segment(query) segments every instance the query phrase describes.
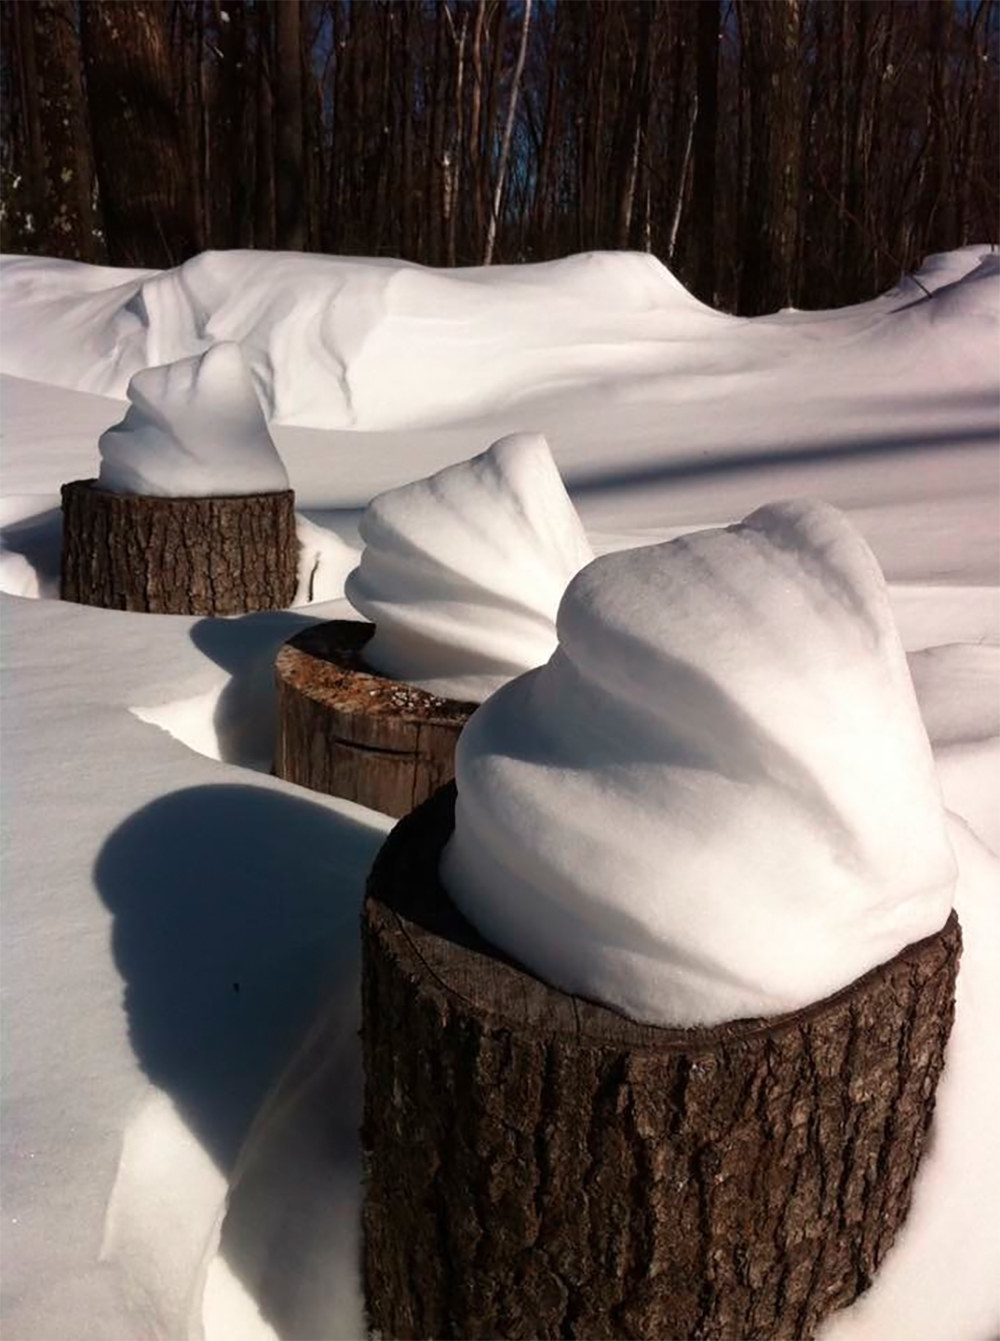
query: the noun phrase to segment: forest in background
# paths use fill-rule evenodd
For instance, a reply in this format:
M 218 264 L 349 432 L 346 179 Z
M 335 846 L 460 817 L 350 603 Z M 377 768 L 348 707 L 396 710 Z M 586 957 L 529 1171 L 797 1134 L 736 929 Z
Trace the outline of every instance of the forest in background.
M 654 253 L 699 297 L 729 311 L 751 315 L 780 308 L 834 306 L 874 296 L 929 253 L 971 242 L 996 242 L 1000 201 L 1000 15 L 995 0 L 177 0 L 3 0 L 0 10 L 0 213 L 3 249 L 134 267 L 171 266 L 206 248 L 258 247 L 400 258 L 447 266 L 536 261 L 592 249 L 631 248 Z

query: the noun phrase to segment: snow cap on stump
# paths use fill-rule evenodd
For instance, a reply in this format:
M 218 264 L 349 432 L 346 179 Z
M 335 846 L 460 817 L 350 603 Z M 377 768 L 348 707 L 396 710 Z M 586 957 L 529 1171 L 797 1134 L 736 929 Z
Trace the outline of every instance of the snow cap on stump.
M 765 506 L 738 524 L 595 560 L 569 584 L 558 613 L 559 647 L 549 663 L 504 687 L 473 716 L 458 745 L 456 829 L 440 867 L 447 891 L 481 934 L 558 988 L 607 1003 L 640 1020 L 685 1027 L 786 1012 L 824 998 L 943 926 L 951 906 L 955 867 L 929 747 L 878 564 L 865 542 L 839 512 L 819 502 L 797 500 Z
M 364 658 L 376 671 L 446 698 L 479 702 L 513 677 L 546 661 L 557 645 L 555 616 L 567 582 L 594 556 L 543 435 L 520 432 L 500 439 L 483 454 L 375 498 L 366 510 L 359 529 L 365 545 L 360 564 L 349 576 L 344 592 L 357 610 L 377 626 Z
M 214 345 L 203 354 L 137 372 L 131 379 L 127 393 L 130 405 L 122 421 L 103 433 L 99 441 L 101 460 L 98 487 L 113 493 L 175 498 L 240 496 L 288 491 L 288 475 L 272 440 L 238 343 L 225 342 Z

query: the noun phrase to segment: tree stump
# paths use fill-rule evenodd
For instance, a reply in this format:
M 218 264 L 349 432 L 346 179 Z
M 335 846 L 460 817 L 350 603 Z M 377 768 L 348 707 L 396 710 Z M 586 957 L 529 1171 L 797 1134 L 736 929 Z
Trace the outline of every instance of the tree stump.
M 317 791 L 349 799 L 397 818 L 406 814 L 454 777 L 454 753 L 459 734 L 477 704 L 442 698 L 399 681 L 383 677 L 366 666 L 362 651 L 374 633 L 374 624 L 356 621 L 333 621 L 305 629 L 283 645 L 276 662 L 278 716 L 275 771 L 279 777 Z
M 297 591 L 298 552 L 292 491 L 229 497 L 171 498 L 119 494 L 100 489 L 95 480 L 78 480 L 62 486 L 63 536 L 60 595 L 65 600 L 112 609 L 169 614 L 226 615 L 289 607 Z
M 484 942 L 452 905 L 437 879 L 438 857 L 453 828 L 453 785 L 397 825 L 375 862 L 363 915 L 364 1205 L 364 1282 L 370 1326 L 384 1338 L 755 1338 L 808 1338 L 827 1314 L 849 1303 L 868 1286 L 906 1214 L 950 1031 L 961 938 L 957 919 L 827 1000 L 793 1014 L 705 1029 L 671 1030 L 638 1024 L 612 1011 L 550 988 Z

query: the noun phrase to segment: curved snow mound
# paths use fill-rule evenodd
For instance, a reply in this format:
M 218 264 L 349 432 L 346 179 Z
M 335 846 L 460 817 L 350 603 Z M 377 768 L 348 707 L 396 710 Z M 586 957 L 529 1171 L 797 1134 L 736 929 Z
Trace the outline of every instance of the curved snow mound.
M 512 402 L 530 386 L 586 382 L 620 372 L 632 374 L 653 358 L 658 342 L 691 336 L 700 325 L 730 322 L 692 297 L 654 257 L 639 253 L 592 253 L 536 265 L 438 270 L 398 261 L 245 251 L 208 252 L 165 272 L 121 271 L 42 259 L 6 258 L 0 276 L 5 317 L 2 371 L 121 398 L 136 371 L 192 356 L 223 340 L 239 342 L 269 419 L 282 423 L 332 428 L 383 429 L 430 422 Z
M 365 545 L 360 564 L 348 577 L 344 592 L 358 611 L 377 625 L 364 654 L 376 670 L 445 697 L 480 702 L 509 679 L 545 662 L 557 646 L 555 616 L 568 581 L 594 557 L 581 523 L 563 485 L 544 436 L 524 433 L 502 438 L 481 455 L 374 498 L 361 520 L 360 533 Z
M 101 434 L 99 486 L 111 492 L 166 497 L 233 496 L 288 490 L 288 476 L 272 440 L 239 346 L 229 342 L 213 345 L 206 353 L 135 373 L 126 391 L 130 404 L 123 421 Z
M 943 925 L 951 905 L 955 868 L 930 751 L 878 564 L 843 515 L 823 504 L 801 500 L 762 507 L 738 525 L 595 560 L 570 583 L 558 613 L 559 649 L 548 664 L 504 687 L 475 714 L 459 741 L 457 829 L 441 861 L 450 895 L 483 935 L 555 985 L 655 1023 L 692 1027 L 792 1010 L 823 998 Z

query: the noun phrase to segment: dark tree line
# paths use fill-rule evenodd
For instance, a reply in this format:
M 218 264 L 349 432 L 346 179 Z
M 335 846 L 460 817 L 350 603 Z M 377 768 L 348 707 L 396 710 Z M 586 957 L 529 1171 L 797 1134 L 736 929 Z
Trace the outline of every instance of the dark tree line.
M 744 313 L 851 302 L 875 294 L 930 251 L 997 238 L 1000 3 L 992 0 L 102 0 L 3 0 L 0 40 L 0 178 L 4 249 L 148 267 L 170 266 L 205 248 L 257 247 L 400 256 L 439 266 L 538 260 L 594 248 L 634 248 L 655 252 L 698 296 Z

